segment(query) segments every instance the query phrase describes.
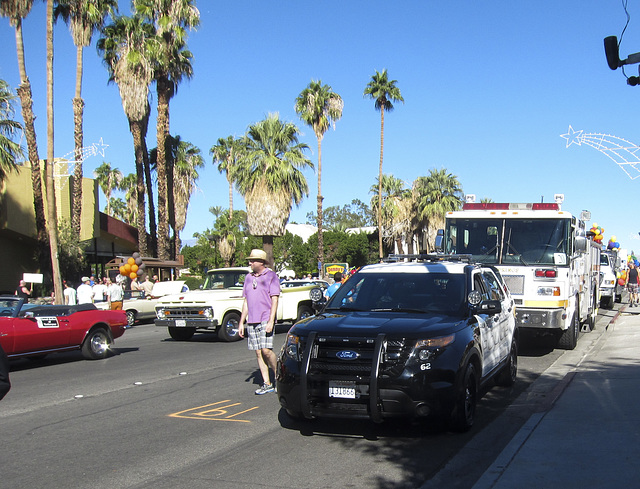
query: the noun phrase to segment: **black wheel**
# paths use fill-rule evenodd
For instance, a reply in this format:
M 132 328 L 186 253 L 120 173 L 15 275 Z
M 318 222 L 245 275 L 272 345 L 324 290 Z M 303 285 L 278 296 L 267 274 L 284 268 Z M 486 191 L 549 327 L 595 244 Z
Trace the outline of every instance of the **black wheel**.
M 223 341 L 230 342 L 237 341 L 241 339 L 238 332 L 240 317 L 238 313 L 234 312 L 230 312 L 225 315 L 221 324 L 218 329 L 218 338 Z
M 572 350 L 576 347 L 578 339 L 579 331 L 578 309 L 576 308 L 573 315 L 570 327 L 562 333 L 558 341 L 558 347 L 562 349 L 568 350 Z
M 451 429 L 455 431 L 462 432 L 468 431 L 472 427 L 475 420 L 476 407 L 477 407 L 478 388 L 475 368 L 473 364 L 469 363 L 466 368 L 461 389 L 456 400 L 451 414 L 450 423 Z
M 187 341 L 192 338 L 195 333 L 195 328 L 172 327 L 168 327 L 168 331 L 172 339 L 179 341 Z
M 104 327 L 97 327 L 89 332 L 82 345 L 81 350 L 84 357 L 91 360 L 104 358 L 108 355 L 112 342 L 111 336 Z
M 508 387 L 513 385 L 515 383 L 517 376 L 517 369 L 518 361 L 517 356 L 518 350 L 515 336 L 512 340 L 511 348 L 509 353 L 509 357 L 507 363 L 499 373 L 496 378 L 496 384 L 500 386 Z
M 613 306 L 613 297 L 603 297 L 601 300 L 601 306 L 606 308 L 611 309 Z
M 135 325 L 136 321 L 136 311 L 134 310 L 127 310 L 126 313 L 128 325 L 129 327 L 133 327 Z
M 299 305 L 298 310 L 296 322 L 297 322 L 308 317 L 314 316 L 315 312 L 311 306 L 305 305 Z

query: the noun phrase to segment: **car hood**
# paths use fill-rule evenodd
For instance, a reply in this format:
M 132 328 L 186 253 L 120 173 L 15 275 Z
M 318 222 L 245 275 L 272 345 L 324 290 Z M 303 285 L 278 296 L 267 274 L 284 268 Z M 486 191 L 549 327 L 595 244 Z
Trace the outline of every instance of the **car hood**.
M 160 299 L 157 304 L 173 303 L 180 302 L 207 302 L 213 300 L 242 299 L 242 288 L 236 289 L 201 290 L 192 291 L 176 294 L 166 296 Z
M 459 330 L 466 323 L 464 318 L 435 314 L 424 314 L 377 312 L 352 312 L 345 314 L 330 313 L 320 314 L 298 322 L 290 331 L 295 334 L 306 335 L 314 331 L 321 334 L 347 336 L 374 337 L 381 333 L 397 336 L 418 337 L 445 335 Z

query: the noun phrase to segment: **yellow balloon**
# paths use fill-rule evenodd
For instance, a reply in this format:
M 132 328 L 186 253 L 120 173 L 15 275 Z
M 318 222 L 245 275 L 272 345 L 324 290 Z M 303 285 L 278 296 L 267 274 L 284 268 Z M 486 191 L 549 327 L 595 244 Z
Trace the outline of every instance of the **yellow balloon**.
M 130 266 L 131 265 L 135 264 L 135 259 L 131 257 L 130 257 L 127 262 Z
M 137 272 L 137 271 L 139 267 L 134 263 L 135 264 L 131 265 L 131 272 Z
M 131 272 L 129 275 L 129 276 L 132 280 L 136 278 L 137 277 L 137 273 L 135 272 Z

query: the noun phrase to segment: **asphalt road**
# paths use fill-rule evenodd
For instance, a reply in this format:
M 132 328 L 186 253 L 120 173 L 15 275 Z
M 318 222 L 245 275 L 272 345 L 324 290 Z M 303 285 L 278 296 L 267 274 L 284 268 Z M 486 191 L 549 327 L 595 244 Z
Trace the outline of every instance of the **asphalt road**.
M 0 486 L 15 489 L 41 487 L 90 488 L 268 488 L 333 487 L 366 488 L 413 488 L 436 481 L 451 487 L 471 487 L 526 419 L 533 406 L 513 404 L 543 372 L 563 355 L 563 350 L 554 350 L 548 341 L 527 339 L 520 348 L 518 382 L 511 388 L 492 387 L 480 401 L 476 426 L 466 434 L 453 434 L 436 421 L 424 424 L 388 423 L 377 425 L 362 421 L 321 420 L 312 422 L 294 422 L 280 409 L 275 395 L 255 396 L 259 375 L 253 353 L 247 350 L 246 343 L 222 343 L 210 334 L 198 334 L 190 342 L 171 341 L 165 329 L 145 324 L 132 328 L 116 341 L 113 357 L 99 361 L 84 361 L 79 352 L 51 355 L 42 361 L 19 360 L 12 362 L 12 390 L 0 404 Z M 601 329 L 615 312 L 604 310 L 597 327 Z M 280 327 L 276 336 L 276 351 L 284 341 L 286 327 Z M 589 334 L 582 334 L 578 348 L 589 348 Z M 515 414 L 502 421 L 508 408 Z M 492 422 L 499 418 L 504 427 Z M 553 383 L 543 388 L 553 390 Z

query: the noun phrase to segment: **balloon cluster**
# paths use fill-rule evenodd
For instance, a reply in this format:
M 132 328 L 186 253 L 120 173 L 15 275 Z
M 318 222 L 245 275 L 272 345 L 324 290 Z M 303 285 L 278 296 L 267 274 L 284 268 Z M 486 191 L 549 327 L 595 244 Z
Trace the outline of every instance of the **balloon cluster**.
M 120 274 L 133 280 L 139 276 L 143 275 L 145 267 L 142 258 L 138 252 L 134 252 L 131 257 L 129 257 L 125 263 L 119 267 Z
M 604 228 L 600 227 L 599 227 L 595 222 L 590 230 L 590 232 L 594 234 L 594 236 L 593 241 L 599 244 L 602 244 L 603 236 L 604 232 Z
M 607 245 L 607 250 L 611 250 L 618 251 L 620 247 L 620 243 L 616 241 L 618 240 L 614 234 L 610 239 Z
M 627 276 L 628 271 L 625 268 L 624 270 L 617 272 L 617 277 L 618 283 L 620 286 L 624 286 L 626 282 Z

